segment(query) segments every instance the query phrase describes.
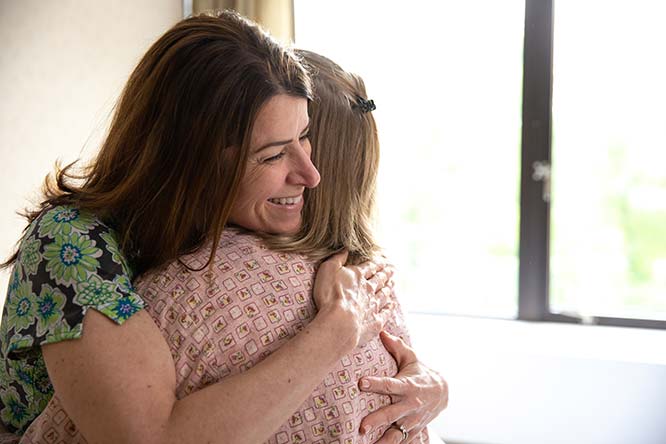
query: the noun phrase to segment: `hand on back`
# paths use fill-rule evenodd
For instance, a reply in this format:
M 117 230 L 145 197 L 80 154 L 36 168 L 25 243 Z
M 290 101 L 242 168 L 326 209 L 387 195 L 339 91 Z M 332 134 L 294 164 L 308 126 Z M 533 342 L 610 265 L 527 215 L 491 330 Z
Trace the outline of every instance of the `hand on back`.
M 390 317 L 393 307 L 391 296 L 393 284 L 393 268 L 380 258 L 357 265 L 344 265 L 347 259 L 347 252 L 341 252 L 324 261 L 319 268 L 315 281 L 314 290 L 314 299 L 321 314 L 331 314 L 339 320 L 333 324 L 339 331 L 341 340 L 349 342 L 350 349 L 364 344 L 378 335 Z

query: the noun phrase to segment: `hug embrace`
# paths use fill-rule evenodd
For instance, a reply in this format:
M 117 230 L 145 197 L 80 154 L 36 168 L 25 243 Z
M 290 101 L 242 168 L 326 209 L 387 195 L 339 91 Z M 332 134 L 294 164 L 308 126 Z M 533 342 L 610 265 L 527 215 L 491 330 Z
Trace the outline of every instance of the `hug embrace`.
M 28 223 L 15 253 L 3 265 L 12 269 L 0 329 L 0 421 L 24 443 L 413 443 L 429 441 L 426 427 L 448 404 L 448 386 L 441 376 L 421 363 L 411 348 L 402 310 L 393 290 L 393 269 L 376 244 L 371 226 L 380 146 L 372 110 L 362 79 L 316 53 L 283 47 L 255 24 L 233 12 L 225 11 L 183 19 L 154 43 L 132 73 L 119 100 L 110 129 L 94 161 L 82 169 L 73 164 L 58 169 L 45 184 L 41 205 L 26 212 Z

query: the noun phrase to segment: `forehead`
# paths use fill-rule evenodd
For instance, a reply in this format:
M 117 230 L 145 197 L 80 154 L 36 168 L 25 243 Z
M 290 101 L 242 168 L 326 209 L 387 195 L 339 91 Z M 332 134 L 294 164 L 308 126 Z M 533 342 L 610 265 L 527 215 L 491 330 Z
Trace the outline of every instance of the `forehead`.
M 251 146 L 255 148 L 270 142 L 292 140 L 298 137 L 303 130 L 307 127 L 309 120 L 307 109 L 307 101 L 305 98 L 282 94 L 271 97 L 260 109 L 255 121 L 251 137 Z

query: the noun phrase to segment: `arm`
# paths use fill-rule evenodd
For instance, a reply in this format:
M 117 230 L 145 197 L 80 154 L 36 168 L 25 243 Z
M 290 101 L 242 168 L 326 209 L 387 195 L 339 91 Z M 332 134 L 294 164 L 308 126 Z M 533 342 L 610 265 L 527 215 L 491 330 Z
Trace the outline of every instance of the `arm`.
M 283 423 L 323 378 L 330 367 L 345 354 L 377 333 L 382 328 L 389 313 L 381 308 L 387 303 L 380 290 L 374 298 L 375 290 L 386 282 L 390 274 L 379 272 L 377 266 L 343 267 L 345 255 L 338 255 L 321 266 L 315 282 L 315 297 L 320 310 L 314 320 L 299 334 L 263 361 L 246 372 L 223 380 L 180 400 L 175 399 L 175 370 L 169 350 L 160 332 L 146 313 L 140 311 L 121 326 L 115 325 L 93 310 L 89 310 L 84 319 L 84 334 L 81 339 L 44 346 L 43 353 L 55 390 L 66 410 L 88 440 L 95 443 L 118 442 L 136 443 L 216 442 L 253 443 L 260 442 Z
M 392 316 L 388 321 L 380 337 L 385 347 L 394 357 L 398 366 L 398 373 L 392 378 L 365 378 L 361 382 L 369 382 L 368 388 L 361 386 L 362 390 L 391 395 L 393 404 L 378 410 L 364 418 L 360 429 L 386 426 L 396 423 L 405 426 L 409 433 L 408 442 L 421 442 L 429 438 L 418 435 L 427 433 L 426 427 L 448 404 L 448 387 L 445 380 L 438 373 L 419 362 L 411 347 L 411 342 L 401 304 L 393 291 L 389 299 L 392 303 Z M 401 441 L 403 435 L 398 428 L 392 427 L 387 429 L 378 444 L 397 443 Z
M 419 361 L 414 352 L 402 339 L 383 332 L 379 335 L 386 348 L 395 357 L 399 370 L 398 374 L 393 378 L 365 377 L 359 383 L 361 390 L 391 395 L 393 404 L 368 415 L 362 421 L 361 430 L 370 430 L 379 426 L 397 423 L 404 426 L 409 432 L 409 437 L 406 442 L 410 442 L 418 437 L 418 433 L 442 411 L 448 406 L 448 385 L 440 374 L 424 365 Z M 392 426 L 376 444 L 401 443 L 402 433 L 396 428 Z

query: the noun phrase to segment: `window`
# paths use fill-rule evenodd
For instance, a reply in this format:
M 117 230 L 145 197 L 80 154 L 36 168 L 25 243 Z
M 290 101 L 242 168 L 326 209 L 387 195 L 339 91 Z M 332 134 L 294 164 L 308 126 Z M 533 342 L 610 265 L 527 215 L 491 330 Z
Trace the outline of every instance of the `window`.
M 666 53 L 666 7 L 657 2 L 643 0 L 629 2 L 588 0 L 584 2 L 558 2 L 554 8 L 553 161 L 553 199 L 551 213 L 551 305 L 554 311 L 579 313 L 584 316 L 666 319 L 666 118 L 666 63 L 661 55 Z
M 386 1 L 295 1 L 296 45 L 327 55 L 346 69 L 361 74 L 378 107 L 376 111 L 382 145 L 382 161 L 379 184 L 379 238 L 398 267 L 401 298 L 410 311 L 653 327 L 666 327 L 666 180 L 665 83 L 666 66 L 659 55 L 666 52 L 665 8 L 647 0 L 616 2 L 591 0 L 553 3 L 549 0 L 411 2 L 408 9 Z
M 345 69 L 363 75 L 370 98 L 375 100 L 382 150 L 379 184 L 379 239 L 397 266 L 401 299 L 411 311 L 441 312 L 513 318 L 517 313 L 519 189 L 522 55 L 524 5 L 522 1 L 482 1 L 486 12 L 479 15 L 479 2 L 409 2 L 409 8 L 391 7 L 392 3 L 379 0 L 358 2 L 352 0 L 332 1 L 295 1 L 296 45 L 330 57 Z

